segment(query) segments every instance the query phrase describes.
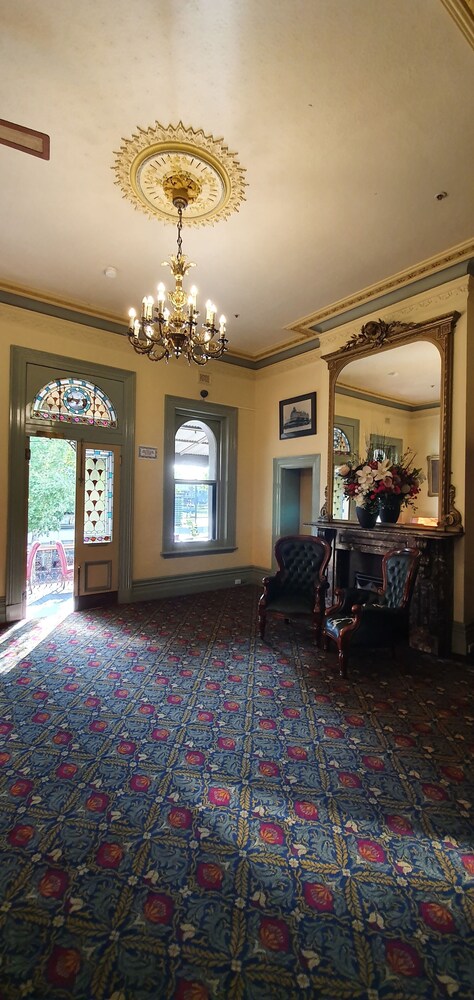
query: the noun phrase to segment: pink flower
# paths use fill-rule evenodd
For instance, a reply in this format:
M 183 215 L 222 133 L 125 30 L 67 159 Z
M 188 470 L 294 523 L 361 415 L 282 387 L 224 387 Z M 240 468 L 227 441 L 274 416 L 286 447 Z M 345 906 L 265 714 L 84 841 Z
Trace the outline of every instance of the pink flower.
M 279 766 L 275 763 L 271 761 L 260 761 L 258 768 L 260 773 L 266 776 L 271 777 L 276 777 L 280 775 L 280 770 Z
M 386 820 L 387 825 L 391 832 L 402 836 L 413 835 L 413 828 L 406 818 L 394 813 L 393 815 L 387 815 Z
M 174 908 L 174 904 L 171 897 L 163 893 L 148 892 L 143 908 L 144 917 L 151 923 L 158 924 L 170 924 L 172 917 Z
M 334 897 L 332 892 L 328 887 L 323 884 L 315 882 L 305 882 L 303 888 L 305 901 L 307 905 L 319 912 L 332 912 L 334 909 Z
M 298 761 L 303 761 L 307 760 L 308 756 L 307 751 L 303 748 L 299 746 L 289 746 L 287 750 L 288 756 L 290 759 Z
M 192 812 L 187 808 L 183 807 L 173 806 L 169 811 L 167 818 L 169 825 L 176 829 L 189 829 L 192 823 Z
M 284 832 L 281 826 L 275 823 L 269 822 L 261 822 L 259 831 L 260 839 L 266 843 L 272 845 L 282 846 L 285 841 Z
M 301 819 L 309 821 L 316 821 L 318 818 L 318 809 L 313 803 L 303 800 L 301 801 L 296 801 L 294 806 L 296 815 Z
M 232 701 L 224 701 L 223 706 L 225 710 L 231 712 L 235 712 L 239 711 L 240 706 L 238 702 Z
M 124 855 L 124 850 L 120 844 L 111 842 L 103 842 L 96 853 L 95 859 L 98 865 L 104 868 L 111 869 L 115 869 L 119 867 Z
M 107 729 L 107 724 L 105 720 L 94 720 L 89 726 L 89 731 L 95 733 L 101 733 Z M 123 752 L 122 750 L 118 752 Z
M 214 862 L 199 862 L 196 872 L 196 880 L 199 886 L 204 889 L 215 889 L 220 890 L 222 887 L 222 883 L 224 875 L 224 871 L 222 867 Z
M 66 745 L 73 740 L 73 735 L 71 732 L 63 731 L 58 731 L 53 738 L 53 742 L 57 745 Z
M 61 899 L 69 885 L 69 875 L 64 871 L 52 868 L 48 868 L 40 880 L 38 887 L 38 891 L 43 897 L 48 898 Z
M 219 737 L 217 742 L 218 748 L 226 750 L 235 750 L 236 745 L 236 741 L 229 737 Z
M 205 758 L 204 754 L 200 751 L 191 750 L 186 753 L 185 758 L 188 764 L 195 766 L 201 766 L 204 764 Z
M 155 710 L 155 708 L 153 704 L 148 703 L 144 703 L 140 706 L 139 710 L 140 714 L 146 715 L 150 715 L 154 714 Z
M 209 723 L 213 721 L 214 717 L 213 713 L 208 711 L 199 711 L 197 717 L 199 722 Z
M 136 774 L 131 777 L 129 782 L 129 786 L 132 791 L 141 792 L 147 792 L 151 784 L 151 780 L 148 776 L 140 774 Z
M 81 966 L 81 956 L 79 951 L 75 948 L 65 948 L 55 944 L 47 964 L 46 975 L 49 982 L 58 987 L 64 990 L 70 990 L 74 987 L 75 980 Z
M 151 733 L 151 738 L 156 741 L 165 741 L 169 738 L 170 734 L 169 730 L 165 728 L 154 728 Z
M 231 798 L 230 793 L 227 789 L 220 787 L 213 786 L 209 790 L 209 800 L 213 805 L 221 807 L 225 807 L 229 805 Z
M 35 784 L 31 780 L 23 778 L 18 778 L 10 787 L 10 794 L 16 797 L 25 797 L 29 795 L 33 788 Z
M 27 847 L 36 832 L 34 826 L 27 824 L 17 824 L 8 832 L 7 839 L 11 846 L 18 847 Z
M 384 851 L 380 844 L 374 841 L 367 839 L 357 840 L 357 849 L 360 856 L 365 860 L 374 863 L 382 863 L 386 861 L 386 856 Z
M 86 802 L 86 807 L 90 812 L 101 813 L 105 811 L 109 804 L 109 796 L 104 793 L 93 791 L 89 796 Z
M 135 753 L 136 749 L 136 743 L 132 741 L 122 740 L 117 746 L 117 752 L 123 756 L 127 755 L 131 755 Z
M 456 925 L 450 910 L 446 907 L 436 902 L 425 901 L 419 904 L 419 911 L 422 918 L 426 925 L 432 929 L 441 933 L 454 933 L 456 929 Z
M 259 936 L 260 942 L 267 950 L 275 952 L 288 952 L 290 947 L 290 939 L 288 926 L 284 921 L 278 918 L 264 917 L 260 921 Z
M 65 762 L 60 764 L 56 770 L 56 776 L 62 779 L 69 779 L 74 777 L 78 770 L 78 767 L 73 763 Z
M 387 961 L 391 968 L 396 974 L 409 977 L 418 976 L 422 974 L 422 965 L 419 955 L 413 947 L 405 942 L 400 940 L 392 940 L 385 943 L 385 952 Z
M 283 714 L 286 718 L 295 719 L 300 717 L 300 711 L 296 709 L 292 708 L 286 708 L 284 709 L 283 710 Z
M 264 730 L 268 731 L 272 731 L 276 729 L 276 724 L 274 720 L 270 719 L 259 719 L 259 727 Z

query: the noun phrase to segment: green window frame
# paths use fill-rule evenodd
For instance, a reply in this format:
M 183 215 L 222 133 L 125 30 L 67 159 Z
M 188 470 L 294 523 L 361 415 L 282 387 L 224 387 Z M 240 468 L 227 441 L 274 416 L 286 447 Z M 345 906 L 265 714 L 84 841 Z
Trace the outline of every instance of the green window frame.
M 236 494 L 237 472 L 237 431 L 238 413 L 237 408 L 165 395 L 164 468 L 163 509 L 163 542 L 162 557 L 172 557 L 229 552 L 236 550 Z M 175 479 L 175 435 L 180 425 L 193 420 L 200 421 L 211 431 L 216 443 L 214 511 L 213 538 L 200 540 L 193 538 L 188 541 L 175 541 L 175 483 L 180 481 Z

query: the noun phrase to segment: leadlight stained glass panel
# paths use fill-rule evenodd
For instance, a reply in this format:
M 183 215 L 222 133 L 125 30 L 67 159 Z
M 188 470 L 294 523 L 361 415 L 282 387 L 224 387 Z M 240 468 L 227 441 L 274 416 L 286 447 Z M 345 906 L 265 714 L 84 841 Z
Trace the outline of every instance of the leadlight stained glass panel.
M 48 383 L 38 392 L 33 401 L 30 416 L 48 420 L 105 427 L 117 427 L 117 421 L 116 412 L 110 400 L 100 388 L 85 380 L 74 378 L 55 379 Z
M 333 445 L 335 453 L 344 454 L 350 454 L 351 450 L 351 446 L 348 437 L 342 429 L 334 425 L 333 436 Z
M 114 456 L 112 451 L 101 449 L 85 448 L 84 510 L 84 533 L 83 540 L 85 544 L 95 544 L 111 542 L 113 534 L 113 492 Z

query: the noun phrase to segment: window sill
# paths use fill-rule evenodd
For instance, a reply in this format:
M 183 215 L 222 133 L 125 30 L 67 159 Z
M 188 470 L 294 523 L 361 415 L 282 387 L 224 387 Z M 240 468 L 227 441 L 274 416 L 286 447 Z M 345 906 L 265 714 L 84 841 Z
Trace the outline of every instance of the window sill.
M 221 554 L 230 553 L 237 550 L 237 546 L 208 546 L 196 548 L 197 547 L 186 546 L 170 550 L 162 551 L 160 555 L 164 558 L 169 558 L 204 555 Z

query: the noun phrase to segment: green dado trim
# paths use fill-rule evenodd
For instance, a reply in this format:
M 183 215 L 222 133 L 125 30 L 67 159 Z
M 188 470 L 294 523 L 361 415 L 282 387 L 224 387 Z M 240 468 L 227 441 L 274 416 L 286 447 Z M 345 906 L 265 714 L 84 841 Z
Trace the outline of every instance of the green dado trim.
M 6 622 L 6 598 L 4 597 L 0 597 L 0 622 L 3 622 L 2 623 Z
M 147 579 L 134 581 L 132 585 L 131 600 L 135 602 L 216 590 L 248 584 L 260 584 L 263 576 L 268 575 L 272 571 L 261 569 L 257 567 L 247 566 L 222 570 Z

